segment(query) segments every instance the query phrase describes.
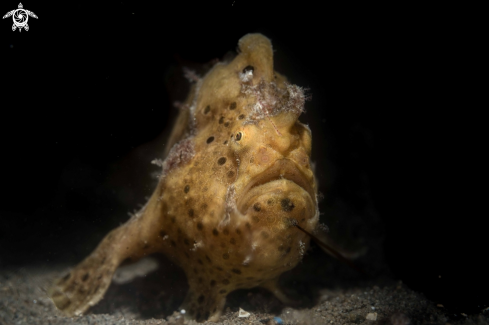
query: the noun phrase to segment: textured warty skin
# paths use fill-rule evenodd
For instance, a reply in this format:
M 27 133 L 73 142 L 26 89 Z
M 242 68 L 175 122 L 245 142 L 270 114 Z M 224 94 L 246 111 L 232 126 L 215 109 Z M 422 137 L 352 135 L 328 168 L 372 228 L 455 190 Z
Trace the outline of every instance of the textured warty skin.
M 309 245 L 309 238 L 294 225 L 294 221 L 310 233 L 315 230 L 318 220 L 315 178 L 310 166 L 311 136 L 310 128 L 297 121 L 304 109 L 305 96 L 302 88 L 290 84 L 273 69 L 273 53 L 270 40 L 261 34 L 248 34 L 239 40 L 239 53 L 231 62 L 218 62 L 203 78 L 193 74 L 194 84 L 177 120 L 170 138 L 170 148 L 164 161 L 154 160 L 162 169 L 160 180 L 153 194 L 144 207 L 125 224 L 110 232 L 102 241 L 94 252 L 50 288 L 49 294 L 58 308 L 67 315 L 79 315 L 103 298 L 118 264 L 127 259 L 133 261 L 155 252 L 162 252 L 185 271 L 190 288 L 182 307 L 186 312 L 186 317 L 200 321 L 208 320 L 217 321 L 223 310 L 227 294 L 236 289 L 261 286 L 270 290 L 283 302 L 289 301 L 277 286 L 278 276 L 297 265 Z

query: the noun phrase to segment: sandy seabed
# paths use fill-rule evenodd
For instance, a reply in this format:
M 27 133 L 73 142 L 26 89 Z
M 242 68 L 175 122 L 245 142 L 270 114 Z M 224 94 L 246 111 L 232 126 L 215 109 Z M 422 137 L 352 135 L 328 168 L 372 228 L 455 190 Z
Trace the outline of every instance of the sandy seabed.
M 30 267 L 13 270 L 4 270 L 0 272 L 0 324 L 57 324 L 87 324 L 94 325 L 123 324 L 127 325 L 172 324 L 198 324 L 194 321 L 185 320 L 181 313 L 176 311 L 187 290 L 184 274 L 177 274 L 172 277 L 165 276 L 162 272 L 178 273 L 175 268 L 161 267 L 146 274 L 144 271 L 148 266 L 143 263 L 124 270 L 125 274 L 119 272 L 103 299 L 83 316 L 73 317 L 65 317 L 55 307 L 46 294 L 46 289 L 55 278 L 63 275 L 70 269 L 66 266 Z M 317 290 L 314 299 L 303 298 L 305 307 L 289 307 L 282 304 L 269 293 L 263 289 L 242 290 L 229 295 L 224 313 L 217 324 L 340 324 L 394 324 L 398 325 L 417 324 L 489 324 L 489 310 L 483 311 L 478 315 L 450 316 L 443 307 L 428 300 L 422 295 L 411 290 L 400 281 L 395 281 L 384 277 L 360 282 L 346 287 L 340 285 L 330 289 L 322 288 Z M 286 294 L 300 296 L 301 285 L 294 272 L 284 276 Z M 240 308 L 250 313 L 248 317 L 238 317 Z M 171 288 L 165 287 L 165 283 L 171 283 Z M 287 289 L 287 284 L 292 284 L 292 289 Z M 162 277 L 167 279 L 161 282 Z

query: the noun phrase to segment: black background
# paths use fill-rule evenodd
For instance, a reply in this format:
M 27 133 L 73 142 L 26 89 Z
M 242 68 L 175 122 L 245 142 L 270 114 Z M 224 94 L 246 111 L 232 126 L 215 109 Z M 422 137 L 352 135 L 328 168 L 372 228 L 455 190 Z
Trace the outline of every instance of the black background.
M 83 258 L 110 229 L 127 220 L 127 212 L 137 208 L 152 191 L 154 184 L 140 181 L 157 169 L 148 163 L 162 151 L 153 152 L 150 148 L 160 148 L 172 122 L 172 101 L 184 99 L 185 87 L 178 84 L 179 64 L 206 63 L 236 48 L 238 39 L 249 32 L 261 32 L 271 39 L 275 49 L 276 68 L 294 83 L 309 88 L 313 99 L 305 105 L 307 112 L 301 119 L 313 130 L 313 158 L 317 163 L 320 190 L 328 197 L 326 186 L 335 174 L 335 189 L 354 202 L 359 188 L 366 189 L 382 222 L 383 249 L 393 276 L 453 312 L 477 313 L 487 306 L 487 242 L 485 235 L 486 208 L 480 208 L 488 189 L 476 167 L 487 146 L 475 144 L 485 133 L 481 114 L 470 109 L 488 109 L 473 99 L 481 92 L 478 70 L 479 42 L 471 37 L 473 27 L 461 22 L 458 16 L 424 8 L 402 8 L 328 8 L 303 2 L 292 5 L 277 2 L 263 3 L 238 1 L 201 3 L 199 8 L 186 1 L 182 6 L 136 2 L 46 4 L 41 2 L 24 2 L 24 8 L 36 13 L 40 19 L 29 18 L 29 32 L 11 32 L 11 19 L 2 20 L 0 27 L 0 51 L 2 60 L 0 116 L 1 144 L 0 267 L 5 268 L 58 262 L 75 263 Z M 2 15 L 17 7 L 17 3 L 5 1 L 1 4 Z M 138 151 L 133 150 L 147 143 L 154 143 Z

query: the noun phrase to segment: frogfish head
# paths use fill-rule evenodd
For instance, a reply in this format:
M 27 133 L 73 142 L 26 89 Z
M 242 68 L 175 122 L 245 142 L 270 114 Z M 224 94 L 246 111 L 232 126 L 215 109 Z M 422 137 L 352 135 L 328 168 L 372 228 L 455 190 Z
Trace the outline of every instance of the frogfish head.
M 177 191 L 185 188 L 185 210 L 190 205 L 194 206 L 191 218 L 186 221 L 191 236 L 203 246 L 212 247 L 212 254 L 225 257 L 227 262 L 267 270 L 270 278 L 297 265 L 309 244 L 309 238 L 294 227 L 294 223 L 312 232 L 318 222 L 317 191 L 314 174 L 310 164 L 311 144 L 311 130 L 298 120 L 304 109 L 306 97 L 302 88 L 291 84 L 273 69 L 273 52 L 270 40 L 260 34 L 249 34 L 240 39 L 238 55 L 231 62 L 219 62 L 201 79 L 196 82 L 185 104 L 188 108 L 186 117 L 180 119 L 188 125 L 186 130 L 175 128 L 172 138 L 187 134 L 171 151 L 166 161 L 180 161 L 183 154 L 191 153 L 183 167 L 166 175 L 168 184 Z M 201 227 L 196 227 L 193 223 L 200 223 Z M 175 196 L 174 203 L 180 199 Z

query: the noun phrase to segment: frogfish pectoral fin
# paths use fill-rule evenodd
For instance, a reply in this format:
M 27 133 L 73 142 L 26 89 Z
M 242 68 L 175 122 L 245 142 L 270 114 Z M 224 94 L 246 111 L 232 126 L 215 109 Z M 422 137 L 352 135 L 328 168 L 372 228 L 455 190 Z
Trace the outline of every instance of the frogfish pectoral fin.
M 158 237 L 161 230 L 154 225 L 159 214 L 151 213 L 147 210 L 154 211 L 154 208 L 146 210 L 135 216 L 123 225 L 110 232 L 90 255 L 65 276 L 56 280 L 48 290 L 48 294 L 58 309 L 68 316 L 79 315 L 102 299 L 112 280 L 113 275 L 117 267 L 124 261 L 134 262 L 161 249 L 159 244 L 162 240 Z M 154 200 L 149 201 L 150 207 Z

